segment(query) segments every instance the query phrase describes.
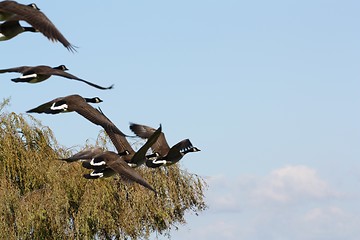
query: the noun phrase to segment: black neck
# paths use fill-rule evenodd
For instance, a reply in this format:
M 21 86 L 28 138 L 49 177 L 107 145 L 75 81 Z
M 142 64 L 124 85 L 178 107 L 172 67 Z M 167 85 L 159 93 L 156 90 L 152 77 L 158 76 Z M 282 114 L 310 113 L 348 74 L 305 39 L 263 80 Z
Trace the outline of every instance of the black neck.
M 37 32 L 37 30 L 35 28 L 31 27 L 23 27 L 24 29 L 24 31 L 33 32 Z
M 97 102 L 95 98 L 84 98 L 86 102 L 94 103 L 98 103 Z

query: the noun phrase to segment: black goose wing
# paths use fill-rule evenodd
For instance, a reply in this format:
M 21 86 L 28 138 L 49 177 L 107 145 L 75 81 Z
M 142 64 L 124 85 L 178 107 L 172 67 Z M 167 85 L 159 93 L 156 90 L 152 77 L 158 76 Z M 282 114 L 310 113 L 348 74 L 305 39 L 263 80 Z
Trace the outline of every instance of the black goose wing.
M 152 145 L 151 149 L 155 152 L 159 153 L 161 157 L 162 156 L 166 156 L 170 148 L 166 140 L 165 136 L 163 132 L 161 132 L 155 143 Z M 130 128 L 134 133 L 136 135 L 141 138 L 146 139 L 150 138 L 150 137 L 156 130 L 156 129 L 143 125 L 132 123 L 130 123 Z
M 115 132 L 110 128 L 106 128 L 105 130 L 109 137 L 116 149 L 119 154 L 124 154 L 125 150 L 129 152 L 129 154 L 134 154 L 135 152 L 126 138 L 124 134 L 120 134 L 116 132 Z
M 0 73 L 4 73 L 13 72 L 23 73 L 28 71 L 33 67 L 27 66 L 21 66 L 19 67 L 10 68 L 4 69 L 0 69 Z
M 77 77 L 76 76 L 69 73 L 63 71 L 59 69 L 53 69 L 52 73 L 50 74 L 64 77 L 70 79 L 71 79 L 83 82 L 93 87 L 104 90 L 111 89 L 113 88 L 113 85 L 112 85 L 108 87 L 103 87 L 98 85 L 82 79 Z
M 135 164 L 138 166 L 146 162 L 146 157 L 145 157 L 148 150 L 158 139 L 161 134 L 162 128 L 160 124 L 160 127 L 150 136 L 145 144 L 135 153 L 130 162 L 131 163 Z
M 149 137 L 157 130 L 151 127 L 145 126 L 147 125 L 142 125 L 134 123 L 130 123 L 130 127 L 129 127 L 137 136 L 142 138 L 145 139 L 149 138 Z
M 155 192 L 156 194 L 156 192 L 149 183 L 147 183 L 143 177 L 136 171 L 132 168 L 131 168 L 119 155 L 117 159 L 113 161 L 107 162 L 107 166 L 109 167 L 116 172 L 123 178 L 130 181 L 135 182 Z
M 126 155 L 124 151 L 128 151 L 128 153 L 127 155 L 135 153 L 129 142 L 127 141 L 126 136 L 126 135 L 122 133 L 120 134 L 117 132 L 112 130 L 112 128 L 104 128 L 110 139 L 114 145 L 119 154 L 123 154 Z M 112 123 L 110 119 L 104 114 L 100 108 L 98 110 L 108 121 Z
M 83 99 L 83 101 L 79 101 L 73 104 L 69 103 L 68 103 L 70 112 L 71 111 L 75 111 L 91 122 L 102 127 L 103 127 L 106 132 L 113 132 L 119 135 L 125 136 L 125 134 L 120 131 L 108 118 L 104 116 L 101 112 L 94 108 Z
M 13 1 L 3 1 L 0 5 L 0 11 L 16 14 L 15 19 L 18 20 L 23 20 L 27 22 L 40 32 L 50 40 L 54 42 L 57 41 L 61 42 L 68 50 L 72 52 L 76 51 L 75 47 L 70 43 L 47 17 L 46 15 L 39 10 L 29 6 L 17 3 Z

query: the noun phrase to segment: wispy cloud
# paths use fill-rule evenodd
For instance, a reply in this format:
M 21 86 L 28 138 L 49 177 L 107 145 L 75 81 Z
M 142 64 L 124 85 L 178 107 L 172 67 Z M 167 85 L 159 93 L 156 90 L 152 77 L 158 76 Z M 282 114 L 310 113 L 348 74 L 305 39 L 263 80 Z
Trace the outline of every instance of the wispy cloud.
M 252 205 L 278 203 L 288 203 L 302 201 L 319 200 L 329 198 L 336 198 L 342 196 L 342 193 L 329 185 L 325 180 L 321 179 L 315 170 L 309 167 L 301 165 L 287 166 L 272 171 L 265 176 L 239 176 L 235 178 L 231 178 L 221 175 L 209 178 L 208 181 L 210 188 L 207 196 L 211 207 L 217 210 L 238 211 L 246 204 L 251 203 Z
M 271 201 L 286 202 L 295 201 L 303 199 L 317 199 L 340 196 L 341 194 L 330 187 L 328 183 L 320 178 L 315 170 L 306 166 L 297 165 L 295 166 L 287 166 L 273 171 L 267 176 L 259 180 L 258 184 L 252 193 L 258 200 L 267 201 Z
M 357 204 L 360 199 L 355 199 L 357 195 L 350 195 L 355 198 L 350 199 L 339 187 L 333 186 L 323 179 L 315 169 L 302 165 L 289 165 L 272 171 L 264 176 L 244 175 L 233 178 L 222 175 L 212 177 L 207 180 L 209 184 L 209 190 L 206 195 L 210 209 L 204 213 L 206 220 L 196 219 L 196 223 L 191 225 L 192 236 L 196 236 L 200 239 L 298 239 L 357 239 L 360 234 L 358 227 L 360 223 L 360 218 L 354 213 L 354 209 L 360 210 Z M 356 208 L 347 206 L 352 203 Z

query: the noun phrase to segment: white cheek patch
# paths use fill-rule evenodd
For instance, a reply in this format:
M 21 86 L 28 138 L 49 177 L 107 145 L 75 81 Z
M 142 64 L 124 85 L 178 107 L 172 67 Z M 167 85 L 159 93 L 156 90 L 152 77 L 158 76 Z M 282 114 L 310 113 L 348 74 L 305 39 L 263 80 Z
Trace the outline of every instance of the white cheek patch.
M 68 105 L 67 104 L 63 104 L 58 106 L 55 106 L 56 102 L 55 103 L 54 102 L 50 108 L 52 110 L 60 110 L 67 111 L 68 107 Z
M 101 161 L 96 163 L 94 162 L 94 158 L 90 161 L 90 165 L 95 166 L 101 166 L 106 165 L 106 162 L 105 161 Z
M 37 76 L 37 75 L 35 72 L 34 74 L 24 75 L 19 78 L 21 79 L 34 78 L 38 77 Z

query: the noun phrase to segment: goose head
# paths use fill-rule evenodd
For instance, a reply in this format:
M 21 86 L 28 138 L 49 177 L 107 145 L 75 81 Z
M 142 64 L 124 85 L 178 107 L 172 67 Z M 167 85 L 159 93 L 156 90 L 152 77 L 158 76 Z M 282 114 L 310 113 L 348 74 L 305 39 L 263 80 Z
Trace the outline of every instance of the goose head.
M 64 71 L 70 70 L 64 65 L 58 65 L 60 66 L 54 67 L 54 69 L 58 69 Z
M 195 152 L 202 151 L 196 147 L 190 146 L 192 147 L 187 148 L 182 150 L 181 153 L 184 155 L 190 152 Z
M 39 9 L 38 6 L 34 3 L 30 3 L 32 4 L 28 4 L 28 6 L 40 11 L 40 7 Z
M 100 103 L 104 101 L 98 97 L 93 97 L 95 98 L 84 98 L 86 102 L 95 103 Z

